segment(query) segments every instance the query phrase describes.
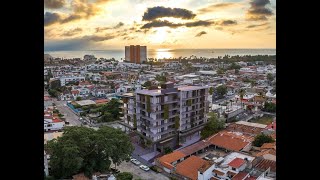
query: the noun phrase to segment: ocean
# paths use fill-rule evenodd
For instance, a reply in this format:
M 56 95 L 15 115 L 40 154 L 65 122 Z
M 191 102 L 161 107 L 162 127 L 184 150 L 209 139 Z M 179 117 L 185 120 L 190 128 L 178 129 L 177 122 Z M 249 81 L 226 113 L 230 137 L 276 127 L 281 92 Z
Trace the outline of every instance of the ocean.
M 237 55 L 241 56 L 246 55 L 276 55 L 276 49 L 149 49 L 147 53 L 147 58 L 155 58 L 159 59 L 164 58 L 169 58 L 188 57 L 193 56 L 209 58 L 216 58 L 221 55 L 222 57 L 226 55 L 233 56 Z M 116 60 L 120 60 L 125 57 L 125 53 L 124 49 L 122 50 L 101 50 L 79 51 L 44 51 L 44 54 L 48 54 L 55 58 L 82 58 L 86 55 L 93 55 L 97 58 L 115 58 Z

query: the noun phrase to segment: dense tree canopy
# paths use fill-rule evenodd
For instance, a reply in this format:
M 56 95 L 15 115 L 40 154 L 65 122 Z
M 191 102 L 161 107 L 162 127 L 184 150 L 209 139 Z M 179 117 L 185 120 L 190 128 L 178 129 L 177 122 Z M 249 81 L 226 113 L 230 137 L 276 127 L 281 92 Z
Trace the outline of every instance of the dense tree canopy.
M 276 104 L 275 104 L 271 102 L 265 102 L 264 106 L 263 111 L 270 112 L 276 112 Z
M 107 127 L 102 127 L 97 130 L 85 127 L 66 127 L 62 136 L 57 139 L 51 140 L 45 145 L 45 149 L 51 156 L 49 164 L 51 168 L 50 174 L 56 178 L 69 178 L 73 175 L 82 172 L 84 172 L 87 177 L 91 176 L 93 172 L 102 172 L 108 170 L 111 164 L 111 162 L 118 165 L 129 157 L 134 149 L 128 136 L 120 130 Z
M 204 128 L 201 132 L 201 138 L 204 139 L 218 132 L 223 129 L 225 124 L 224 121 L 219 120 L 217 116 L 215 115 L 217 114 L 211 114 L 211 116 L 208 120 L 208 122 Z
M 224 85 L 220 85 L 222 86 L 218 86 L 216 89 L 216 91 L 219 97 L 223 97 L 227 92 L 227 87 Z
M 274 142 L 273 138 L 271 136 L 263 134 L 260 134 L 256 136 L 253 142 L 253 145 L 257 147 L 261 147 L 264 143 L 270 143 Z

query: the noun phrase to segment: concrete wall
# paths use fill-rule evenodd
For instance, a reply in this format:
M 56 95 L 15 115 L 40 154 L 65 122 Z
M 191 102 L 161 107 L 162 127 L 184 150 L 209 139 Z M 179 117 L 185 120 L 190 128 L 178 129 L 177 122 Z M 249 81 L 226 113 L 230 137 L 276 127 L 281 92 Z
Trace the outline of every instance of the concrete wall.
M 215 164 L 214 164 L 204 172 L 203 173 L 202 175 L 198 170 L 198 180 L 210 180 L 210 179 L 212 176 L 212 172 L 215 168 Z

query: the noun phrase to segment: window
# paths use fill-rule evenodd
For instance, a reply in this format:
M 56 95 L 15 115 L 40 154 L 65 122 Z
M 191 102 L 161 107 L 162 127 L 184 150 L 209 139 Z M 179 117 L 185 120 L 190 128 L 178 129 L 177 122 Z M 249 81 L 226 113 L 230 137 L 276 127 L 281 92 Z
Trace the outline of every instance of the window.
M 236 168 L 232 168 L 232 170 L 236 171 Z

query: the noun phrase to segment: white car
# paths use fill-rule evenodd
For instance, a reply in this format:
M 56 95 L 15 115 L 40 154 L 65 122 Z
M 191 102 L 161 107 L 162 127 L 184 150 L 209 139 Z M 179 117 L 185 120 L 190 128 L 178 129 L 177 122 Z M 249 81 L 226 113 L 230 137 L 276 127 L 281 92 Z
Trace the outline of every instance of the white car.
M 150 169 L 148 166 L 142 165 L 141 164 L 140 168 L 145 171 L 149 171 Z
M 134 164 L 136 165 L 140 165 L 141 164 L 138 160 L 134 159 L 129 160 Z

